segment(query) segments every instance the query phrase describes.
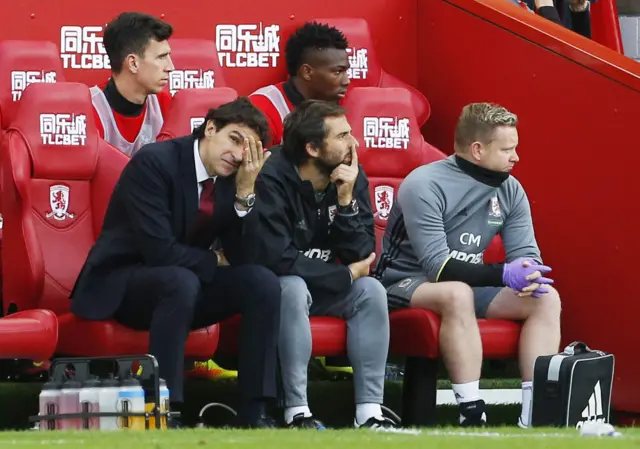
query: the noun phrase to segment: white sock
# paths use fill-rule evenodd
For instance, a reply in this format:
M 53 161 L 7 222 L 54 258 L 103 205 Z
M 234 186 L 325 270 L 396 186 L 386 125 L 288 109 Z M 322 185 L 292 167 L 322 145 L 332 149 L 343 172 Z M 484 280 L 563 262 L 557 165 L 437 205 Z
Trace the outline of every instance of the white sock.
M 304 417 L 311 417 L 312 415 L 308 406 L 304 406 L 299 406 L 289 407 L 285 408 L 284 415 L 285 423 L 290 424 L 293 420 L 294 416 L 304 412 Z
M 474 381 L 461 384 L 452 384 L 452 388 L 458 405 L 464 402 L 472 402 L 480 399 L 479 388 L 479 380 Z
M 529 420 L 531 407 L 532 393 L 532 381 L 523 381 L 522 384 L 522 402 L 521 421 L 525 426 L 529 426 Z
M 363 424 L 372 417 L 380 418 L 381 420 L 383 417 L 382 410 L 380 404 L 368 403 L 364 403 L 360 404 L 356 404 L 356 422 L 359 424 Z

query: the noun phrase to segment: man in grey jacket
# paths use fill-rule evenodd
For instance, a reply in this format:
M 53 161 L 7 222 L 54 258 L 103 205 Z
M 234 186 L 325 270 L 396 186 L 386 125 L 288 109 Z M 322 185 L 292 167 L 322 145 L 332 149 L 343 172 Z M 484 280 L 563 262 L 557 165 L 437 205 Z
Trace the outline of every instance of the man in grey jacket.
M 524 321 L 519 349 L 523 391 L 523 405 L 519 425 L 526 428 L 529 423 L 533 362 L 538 356 L 556 354 L 560 341 L 560 301 L 558 293 L 549 285 L 554 281 L 542 275 L 552 270 L 543 264 L 534 233 L 529 203 L 522 185 L 509 173 L 519 160 L 516 150 L 518 145 L 517 116 L 502 107 L 486 103 L 469 104 L 463 109 L 455 133 L 455 154 L 446 159 L 418 167 L 404 179 L 392 208 L 383 241 L 382 253 L 374 274 L 387 289 L 389 310 L 408 307 L 429 309 L 441 316 L 440 347 L 460 410 L 460 423 L 465 426 L 486 424 L 486 407 L 479 394 L 479 382 L 482 358 L 482 347 L 476 318 L 506 319 Z M 497 234 L 501 234 L 506 254 L 506 264 L 483 264 L 483 253 Z

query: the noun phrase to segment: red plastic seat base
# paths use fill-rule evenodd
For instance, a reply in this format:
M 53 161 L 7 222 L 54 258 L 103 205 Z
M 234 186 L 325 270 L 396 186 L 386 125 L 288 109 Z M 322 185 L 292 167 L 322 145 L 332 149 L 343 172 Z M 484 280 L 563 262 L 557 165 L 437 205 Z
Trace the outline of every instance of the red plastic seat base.
M 312 356 L 342 356 L 346 355 L 347 335 L 347 328 L 346 321 L 335 317 L 310 317 L 313 344 L 312 349 Z M 238 347 L 241 319 L 239 314 L 220 323 L 220 339 L 217 353 L 227 355 L 236 355 L 238 352 Z
M 93 357 L 131 355 L 147 354 L 149 350 L 149 332 L 127 328 L 113 320 L 99 321 L 83 320 L 70 312 L 59 317 L 60 326 L 58 347 L 56 352 L 62 354 L 70 356 L 88 356 Z M 185 357 L 198 360 L 207 360 L 211 358 L 216 350 L 219 337 L 218 324 L 205 328 L 190 332 L 185 349 Z
M 48 310 L 35 309 L 22 311 L 0 318 L 0 358 L 11 359 L 30 359 L 38 362 L 48 360 L 54 353 L 58 340 L 58 321 L 55 314 Z
M 413 357 L 422 357 L 435 359 L 440 357 L 439 339 L 440 323 L 440 318 L 433 312 L 421 309 L 404 309 L 395 311 L 390 314 L 391 337 L 390 346 L 390 353 Z M 478 321 L 483 347 L 483 359 L 506 359 L 515 357 L 518 352 L 518 345 L 521 327 L 521 323 L 513 321 L 479 319 Z

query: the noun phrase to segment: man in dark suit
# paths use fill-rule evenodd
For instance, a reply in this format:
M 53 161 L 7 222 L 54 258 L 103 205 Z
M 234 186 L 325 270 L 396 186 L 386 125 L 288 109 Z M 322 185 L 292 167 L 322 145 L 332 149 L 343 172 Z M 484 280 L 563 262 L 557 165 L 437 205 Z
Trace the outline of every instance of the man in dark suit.
M 169 387 L 172 410 L 179 410 L 183 401 L 183 369 L 185 344 L 190 330 L 209 326 L 235 314 L 242 314 L 239 361 L 239 388 L 241 400 L 238 418 L 240 426 L 267 427 L 274 424 L 264 416 L 265 400 L 276 396 L 276 354 L 281 292 L 278 278 L 265 267 L 250 264 L 245 234 L 254 219 L 251 210 L 255 201 L 254 186 L 256 177 L 270 153 L 261 151 L 269 129 L 264 116 L 244 97 L 208 111 L 204 123 L 189 136 L 153 143 L 141 148 L 124 169 L 111 197 L 101 233 L 89 254 L 71 295 L 73 313 L 85 319 L 98 320 L 113 318 L 126 326 L 150 331 L 150 353 L 157 358 L 161 377 L 165 378 Z M 215 252 L 212 245 L 216 238 L 220 239 L 225 255 Z

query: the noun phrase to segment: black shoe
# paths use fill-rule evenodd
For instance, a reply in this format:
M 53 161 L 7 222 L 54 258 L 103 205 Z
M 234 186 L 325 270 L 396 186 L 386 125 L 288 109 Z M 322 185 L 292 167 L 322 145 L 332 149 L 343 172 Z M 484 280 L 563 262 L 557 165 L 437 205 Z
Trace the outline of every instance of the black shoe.
M 486 427 L 487 417 L 486 413 L 487 409 L 485 402 L 481 399 L 476 401 L 468 402 L 464 402 L 459 405 L 460 411 L 460 425 L 463 427 Z
M 358 423 L 354 418 L 354 427 L 358 429 L 368 429 L 376 431 L 396 432 L 400 429 L 392 420 L 386 417 L 371 417 L 366 421 L 362 424 Z
M 277 428 L 277 424 L 275 420 L 267 416 L 263 415 L 253 422 L 249 422 L 238 420 L 234 427 L 238 428 L 249 429 L 260 429 L 273 428 Z
M 322 422 L 312 417 L 305 417 L 303 413 L 299 413 L 293 417 L 292 422 L 286 425 L 289 428 L 308 429 L 325 430 L 327 429 Z

